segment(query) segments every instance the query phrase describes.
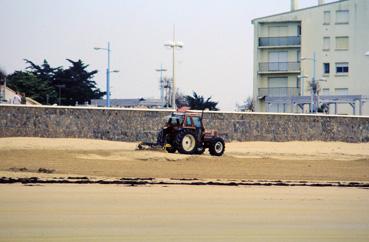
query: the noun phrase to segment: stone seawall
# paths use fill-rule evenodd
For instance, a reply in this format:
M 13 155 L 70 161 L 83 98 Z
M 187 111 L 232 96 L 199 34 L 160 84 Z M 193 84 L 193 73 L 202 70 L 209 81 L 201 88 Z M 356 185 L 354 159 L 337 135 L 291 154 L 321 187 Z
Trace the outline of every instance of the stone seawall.
M 32 106 L 0 105 L 0 137 L 39 137 L 62 138 L 82 138 L 127 141 L 135 142 L 140 141 L 155 141 L 157 130 L 163 125 L 165 117 L 169 115 L 172 111 L 154 110 L 126 109 L 82 108 L 68 107 Z M 204 117 L 204 124 L 209 129 L 217 129 L 227 141 L 311 141 L 315 140 L 326 141 L 361 142 L 369 142 L 369 117 L 314 115 L 276 114 L 205 112 Z

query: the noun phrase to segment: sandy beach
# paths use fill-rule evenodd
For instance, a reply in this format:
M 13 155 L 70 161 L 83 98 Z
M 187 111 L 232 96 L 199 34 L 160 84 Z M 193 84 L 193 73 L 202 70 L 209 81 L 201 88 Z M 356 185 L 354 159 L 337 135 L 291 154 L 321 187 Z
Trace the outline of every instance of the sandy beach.
M 22 174 L 30 176 L 37 176 L 41 174 L 33 174 L 41 168 L 51 170 L 56 174 L 108 177 L 120 178 L 124 177 L 147 178 L 184 178 L 242 180 L 283 180 L 306 181 L 354 181 L 369 182 L 369 143 L 359 144 L 354 144 L 334 142 L 289 142 L 285 143 L 263 142 L 235 142 L 226 144 L 226 154 L 222 157 L 212 157 L 207 154 L 200 156 L 191 156 L 176 154 L 171 154 L 161 151 L 136 151 L 137 143 L 114 142 L 110 141 L 75 139 L 14 138 L 0 138 L 0 176 L 18 176 Z M 25 167 L 25 173 L 18 172 Z
M 212 242 L 265 241 L 287 242 L 330 241 L 338 242 L 355 241 L 368 241 L 369 235 L 369 190 L 352 188 L 272 187 L 224 187 L 188 186 L 148 186 L 130 187 L 118 185 L 59 185 L 25 186 L 17 184 L 15 185 L 0 185 L 0 205 L 0 241 L 148 241 L 153 242 L 186 241 Z
M 369 189 L 369 144 L 354 144 L 330 142 L 294 142 L 282 143 L 260 142 L 227 143 L 224 157 L 212 157 L 207 154 L 200 156 L 190 156 L 166 153 L 162 151 L 138 151 L 134 143 L 73 139 L 13 138 L 0 138 L 0 175 L 2 183 L 0 187 L 0 241 L 175 241 L 276 241 L 281 242 L 310 241 L 366 241 L 369 237 Z M 49 184 L 54 182 L 67 184 Z

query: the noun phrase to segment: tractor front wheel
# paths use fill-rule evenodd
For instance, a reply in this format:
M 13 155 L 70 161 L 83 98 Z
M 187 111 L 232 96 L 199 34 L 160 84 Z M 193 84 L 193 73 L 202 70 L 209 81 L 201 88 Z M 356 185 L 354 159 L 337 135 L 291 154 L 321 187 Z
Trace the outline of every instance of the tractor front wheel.
M 210 154 L 213 156 L 222 156 L 225 150 L 225 144 L 223 139 L 218 137 L 219 138 L 215 138 L 211 143 L 209 149 Z

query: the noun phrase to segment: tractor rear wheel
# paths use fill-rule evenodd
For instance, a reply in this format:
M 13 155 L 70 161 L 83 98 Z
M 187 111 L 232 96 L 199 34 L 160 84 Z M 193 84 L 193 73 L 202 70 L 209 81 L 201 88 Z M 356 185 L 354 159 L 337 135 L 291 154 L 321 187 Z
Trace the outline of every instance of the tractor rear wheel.
M 195 154 L 197 147 L 197 142 L 195 136 L 195 132 L 191 130 L 183 130 L 179 132 L 176 137 L 176 147 L 180 154 Z
M 214 139 L 211 143 L 209 149 L 210 154 L 213 156 L 222 156 L 225 150 L 225 144 L 223 139 L 219 137 L 218 138 L 214 138 Z

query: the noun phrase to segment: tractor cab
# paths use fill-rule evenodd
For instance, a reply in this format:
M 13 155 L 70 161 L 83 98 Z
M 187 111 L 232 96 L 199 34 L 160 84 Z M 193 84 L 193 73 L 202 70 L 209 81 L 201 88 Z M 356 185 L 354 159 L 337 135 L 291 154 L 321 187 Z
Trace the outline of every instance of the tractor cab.
M 194 113 L 173 113 L 170 117 L 169 115 L 168 121 L 166 125 L 168 127 L 177 127 L 192 128 L 194 129 L 199 128 L 203 129 L 202 118 L 200 114 Z

